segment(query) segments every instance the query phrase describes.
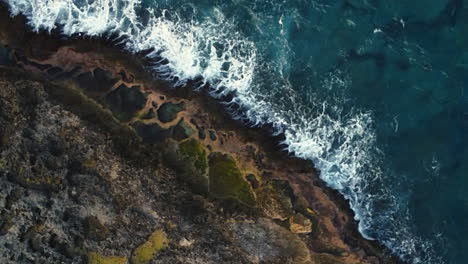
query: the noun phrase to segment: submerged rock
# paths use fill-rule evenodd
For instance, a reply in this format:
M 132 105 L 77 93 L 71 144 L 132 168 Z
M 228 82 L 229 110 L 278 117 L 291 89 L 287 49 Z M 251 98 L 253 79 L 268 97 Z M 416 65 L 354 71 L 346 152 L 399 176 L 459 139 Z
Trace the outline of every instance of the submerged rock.
M 165 129 L 155 123 L 151 124 L 146 124 L 142 122 L 138 122 L 134 124 L 133 125 L 133 126 L 137 132 L 142 138 L 144 142 L 151 143 L 158 143 L 162 142 L 171 136 L 172 132 L 172 129 Z
M 146 103 L 146 97 L 140 90 L 139 86 L 134 86 L 130 88 L 124 84 L 122 84 L 106 96 L 106 101 L 112 111 L 117 117 L 123 121 L 128 121 L 133 117 L 142 109 L 143 109 Z
M 147 120 L 152 119 L 156 117 L 156 115 L 153 108 L 150 108 L 148 111 L 142 118 Z
M 209 136 L 212 141 L 216 141 L 217 140 L 217 136 L 215 131 L 213 130 L 209 130 L 208 133 L 209 131 Z
M 178 141 L 180 141 L 188 138 L 193 135 L 194 131 L 183 119 L 179 121 L 179 122 L 173 129 L 173 138 Z
M 162 104 L 158 110 L 158 117 L 160 121 L 165 123 L 170 122 L 176 119 L 179 112 L 185 110 L 185 103 L 183 102 L 176 104 L 169 102 L 165 102 L 167 103 Z

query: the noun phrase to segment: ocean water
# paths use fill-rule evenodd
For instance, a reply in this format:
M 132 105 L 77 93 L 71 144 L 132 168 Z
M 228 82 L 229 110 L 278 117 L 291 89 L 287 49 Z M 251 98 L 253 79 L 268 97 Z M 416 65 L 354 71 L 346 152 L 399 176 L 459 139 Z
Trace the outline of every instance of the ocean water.
M 463 264 L 468 262 L 468 1 L 459 0 L 228 0 L 2 0 L 9 4 L 13 15 L 21 13 L 27 16 L 32 29 L 50 31 L 57 27 L 66 35 L 108 36 L 110 32 L 126 38 L 119 38 L 126 50 L 133 52 L 151 49 L 152 67 L 156 77 L 172 80 L 177 87 L 192 79 L 201 80 L 199 85 L 210 85 L 213 97 L 235 92 L 232 104 L 241 106 L 239 110 L 232 111 L 233 117 L 242 119 L 252 126 L 271 123 L 278 133 L 285 133 L 285 148 L 294 155 L 311 160 L 321 171 L 322 179 L 345 196 L 356 213 L 361 233 L 369 239 L 377 239 L 409 263 L 446 263 Z

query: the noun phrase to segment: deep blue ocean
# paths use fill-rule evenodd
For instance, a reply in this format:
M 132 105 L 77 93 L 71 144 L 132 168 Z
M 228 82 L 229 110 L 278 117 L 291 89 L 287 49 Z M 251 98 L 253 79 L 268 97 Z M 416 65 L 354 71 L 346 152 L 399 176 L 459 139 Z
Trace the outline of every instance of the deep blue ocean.
M 233 113 L 233 117 L 246 120 L 250 125 L 271 124 L 286 136 L 285 145 L 292 154 L 309 159 L 320 169 L 322 179 L 346 196 L 360 221 L 360 230 L 366 238 L 377 239 L 409 263 L 443 263 L 468 264 L 468 1 L 464 0 L 196 0 L 189 1 L 174 0 L 2 0 L 9 3 L 13 14 L 23 13 L 28 17 L 33 30 L 51 30 L 60 25 L 65 35 L 80 34 L 99 36 L 115 33 L 126 37 L 122 44 L 131 52 L 154 49 L 149 56 L 156 62 L 152 69 L 158 77 L 172 80 L 175 85 L 182 85 L 188 80 L 198 78 L 212 87 L 212 95 L 216 97 L 227 92 L 235 92 L 234 103 L 242 106 L 240 111 Z

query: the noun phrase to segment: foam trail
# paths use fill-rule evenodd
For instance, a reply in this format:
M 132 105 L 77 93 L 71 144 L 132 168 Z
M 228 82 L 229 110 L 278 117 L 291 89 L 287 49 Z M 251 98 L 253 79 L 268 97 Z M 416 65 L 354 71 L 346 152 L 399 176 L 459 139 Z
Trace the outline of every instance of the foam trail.
M 230 102 L 241 106 L 241 112 L 233 113 L 235 118 L 247 119 L 251 125 L 272 124 L 277 133 L 284 133 L 287 150 L 299 157 L 312 160 L 321 173 L 321 178 L 332 187 L 340 191 L 349 201 L 351 208 L 355 211 L 361 233 L 368 238 L 378 238 L 396 253 L 412 263 L 431 263 L 430 248 L 420 239 L 415 237 L 404 227 L 409 225 L 410 219 L 396 218 L 399 207 L 392 194 L 385 192 L 385 186 L 380 182 L 382 173 L 379 166 L 379 154 L 375 147 L 376 137 L 373 128 L 372 114 L 353 109 L 343 110 L 336 101 L 318 102 L 311 100 L 315 105 L 304 105 L 283 74 L 283 69 L 287 68 L 288 60 L 284 57 L 280 65 L 267 64 L 254 43 L 234 29 L 235 22 L 227 20 L 220 10 L 214 9 L 211 17 L 201 21 L 182 19 L 178 13 L 155 1 L 150 7 L 140 0 L 4 0 L 9 4 L 12 15 L 25 14 L 33 30 L 51 31 L 59 25 L 64 35 L 84 34 L 91 36 L 101 36 L 106 33 L 112 33 L 125 38 L 124 47 L 131 52 L 154 50 L 147 56 L 156 60 L 164 59 L 168 62 L 158 64 L 152 69 L 160 76 L 181 85 L 192 79 L 200 78 L 212 88 L 211 94 L 216 97 L 233 91 L 236 95 Z M 338 84 L 346 87 L 346 81 L 334 75 L 324 85 L 324 89 Z M 372 191 L 368 186 L 381 186 L 381 191 Z M 277 86 L 274 90 L 265 83 L 270 83 Z M 386 204 L 383 210 L 378 210 L 382 203 Z M 414 245 L 419 245 L 424 249 L 419 249 Z

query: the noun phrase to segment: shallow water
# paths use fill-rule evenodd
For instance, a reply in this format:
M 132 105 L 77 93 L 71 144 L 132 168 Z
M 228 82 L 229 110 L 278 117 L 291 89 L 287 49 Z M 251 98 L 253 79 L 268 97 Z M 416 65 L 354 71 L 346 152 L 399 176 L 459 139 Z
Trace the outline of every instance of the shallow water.
M 96 36 L 111 32 L 127 36 L 126 48 L 134 52 L 154 48 L 150 55 L 155 61 L 154 71 L 161 77 L 171 79 L 179 85 L 190 79 L 201 78 L 212 87 L 213 97 L 229 91 L 236 91 L 235 103 L 242 105 L 241 111 L 234 113 L 234 117 L 248 120 L 253 125 L 271 122 L 278 132 L 285 132 L 288 150 L 298 156 L 310 159 L 321 171 L 321 177 L 332 187 L 343 193 L 360 219 L 360 230 L 367 237 L 379 240 L 410 263 L 468 263 L 468 156 L 466 138 L 468 125 L 468 2 L 459 0 L 404 1 L 362 0 L 254 0 L 143 1 L 131 0 L 7 0 L 14 14 L 21 12 L 28 16 L 33 29 L 51 30 L 57 25 L 62 26 L 64 35 L 81 33 Z

